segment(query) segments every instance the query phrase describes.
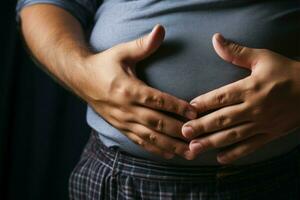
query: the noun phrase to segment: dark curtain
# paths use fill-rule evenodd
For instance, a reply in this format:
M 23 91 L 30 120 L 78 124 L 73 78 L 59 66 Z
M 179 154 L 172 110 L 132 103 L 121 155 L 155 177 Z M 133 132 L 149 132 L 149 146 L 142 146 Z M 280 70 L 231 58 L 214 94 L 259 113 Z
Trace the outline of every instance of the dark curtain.
M 0 200 L 14 200 L 18 199 L 27 200 L 53 200 L 68 199 L 68 179 L 72 170 L 78 161 L 82 150 L 88 138 L 90 131 L 85 121 L 86 104 L 58 85 L 33 63 L 30 59 L 24 48 L 19 35 L 15 21 L 15 8 L 16 0 L 7 0 L 0 3 L 1 14 L 0 45 L 0 145 Z

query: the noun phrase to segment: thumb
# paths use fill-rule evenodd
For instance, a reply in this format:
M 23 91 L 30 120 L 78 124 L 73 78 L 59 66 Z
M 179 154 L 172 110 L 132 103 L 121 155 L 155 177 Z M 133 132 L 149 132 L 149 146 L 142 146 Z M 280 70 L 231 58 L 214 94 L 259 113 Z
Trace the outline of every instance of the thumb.
M 233 42 L 226 40 L 221 34 L 217 33 L 213 35 L 213 45 L 216 52 L 220 57 L 226 61 L 239 66 L 252 70 L 255 65 L 257 62 L 258 57 L 258 53 L 257 49 L 250 48 L 242 46 Z
M 163 41 L 165 36 L 165 31 L 164 27 L 160 25 L 156 25 L 149 34 L 146 35 L 133 41 L 128 42 L 122 45 L 124 51 L 123 58 L 128 59 L 134 63 L 142 60 L 146 58 L 156 51 L 159 48 Z

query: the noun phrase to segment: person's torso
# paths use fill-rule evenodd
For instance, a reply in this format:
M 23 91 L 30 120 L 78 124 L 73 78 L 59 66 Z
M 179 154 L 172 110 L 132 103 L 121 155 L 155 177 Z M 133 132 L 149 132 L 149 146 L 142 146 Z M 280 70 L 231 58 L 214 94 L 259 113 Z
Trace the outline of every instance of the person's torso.
M 222 60 L 213 50 L 211 39 L 213 34 L 217 32 L 221 33 L 227 38 L 247 46 L 255 48 L 267 48 L 294 59 L 300 59 L 300 1 L 296 0 L 268 0 L 262 1 L 254 0 L 132 0 L 104 0 L 95 17 L 95 25 L 91 35 L 90 44 L 98 51 L 102 51 L 122 42 L 130 41 L 150 32 L 154 25 L 161 24 L 166 27 L 166 37 L 164 43 L 158 51 L 148 59 L 138 64 L 137 69 L 137 75 L 149 85 L 188 101 L 206 92 L 248 76 L 249 72 Z M 125 136 L 89 108 L 87 118 L 90 126 L 98 131 L 104 143 L 108 146 L 117 146 L 121 149 L 131 154 L 146 158 L 158 160 L 159 158 L 146 152 L 132 142 Z M 261 161 L 284 153 L 298 145 L 300 141 L 300 131 L 296 131 L 281 139 L 273 142 L 251 155 L 236 163 L 244 164 Z M 216 159 L 217 150 L 212 150 L 202 154 L 194 161 L 185 161 L 178 158 L 166 162 L 189 165 L 212 165 L 217 164 Z

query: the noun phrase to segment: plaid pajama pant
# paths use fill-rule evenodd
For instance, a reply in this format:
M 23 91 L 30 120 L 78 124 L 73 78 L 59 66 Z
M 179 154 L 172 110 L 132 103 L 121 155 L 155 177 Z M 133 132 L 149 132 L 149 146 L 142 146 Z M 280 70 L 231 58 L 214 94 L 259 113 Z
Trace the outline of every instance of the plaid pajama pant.
M 226 167 L 218 166 L 208 167 L 170 166 L 131 156 L 114 148 L 108 148 L 101 143 L 96 133 L 92 132 L 91 136 L 87 144 L 79 162 L 72 173 L 69 182 L 70 199 L 75 200 L 167 200 L 175 199 L 182 200 L 243 200 L 252 199 L 259 200 L 263 199 L 280 200 L 300 200 L 299 181 L 300 173 L 300 147 L 283 156 L 259 163 L 247 166 L 237 167 Z

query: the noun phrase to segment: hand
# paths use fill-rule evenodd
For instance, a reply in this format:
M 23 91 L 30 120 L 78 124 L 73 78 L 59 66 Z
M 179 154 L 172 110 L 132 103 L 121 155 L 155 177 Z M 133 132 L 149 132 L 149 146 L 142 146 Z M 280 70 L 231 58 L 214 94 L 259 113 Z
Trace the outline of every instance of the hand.
M 184 138 L 181 133 L 181 129 L 183 122 L 167 115 L 162 112 L 163 111 L 176 114 L 185 118 L 192 119 L 196 118 L 197 114 L 196 110 L 189 103 L 155 89 L 149 87 L 135 76 L 135 67 L 136 63 L 149 56 L 159 48 L 164 38 L 165 32 L 163 26 L 156 26 L 150 34 L 134 41 L 117 45 L 101 53 L 88 57 L 83 64 L 85 67 L 84 78 L 79 82 L 76 83 L 81 90 L 85 95 L 85 99 L 93 108 L 98 113 L 106 120 L 123 133 L 134 142 L 150 152 L 161 155 L 166 158 L 171 158 L 176 154 L 187 159 L 192 159 L 192 155 L 189 149 L 188 143 L 183 141 Z M 180 140 L 175 138 L 181 138 Z
M 213 38 L 213 45 L 218 55 L 227 62 L 246 68 L 252 71 L 251 75 L 243 79 L 200 96 L 192 100 L 191 104 L 195 106 L 200 114 L 205 112 L 210 111 L 211 113 L 194 120 L 189 121 L 183 126 L 182 131 L 184 136 L 189 139 L 195 138 L 190 143 L 190 150 L 198 154 L 212 148 L 228 147 L 217 155 L 217 159 L 220 163 L 225 164 L 229 163 L 254 151 L 273 140 L 281 137 L 300 126 L 300 114 L 299 110 L 300 100 L 300 66 L 299 62 L 291 60 L 274 52 L 264 49 L 255 49 L 244 47 L 226 40 L 219 34 L 215 34 Z
M 107 121 L 120 130 L 132 140 L 143 147 L 147 150 L 169 158 L 176 154 L 189 158 L 190 154 L 188 144 L 181 140 L 177 140 L 176 137 L 183 138 L 181 134 L 181 129 L 183 122 L 170 117 L 162 112 L 164 111 L 186 117 L 190 119 L 196 117 L 196 112 L 194 108 L 186 102 L 149 87 L 135 77 L 134 70 L 135 64 L 139 61 L 151 55 L 160 45 L 164 38 L 164 28 L 160 26 L 155 27 L 151 34 L 131 42 L 118 45 L 100 53 L 95 53 L 89 48 L 85 39 L 84 31 L 78 20 L 65 10 L 56 6 L 40 4 L 25 7 L 20 14 L 22 22 L 21 25 L 23 36 L 29 48 L 33 55 L 39 62 L 41 67 L 46 70 L 58 81 L 92 106 L 94 110 L 102 116 Z

